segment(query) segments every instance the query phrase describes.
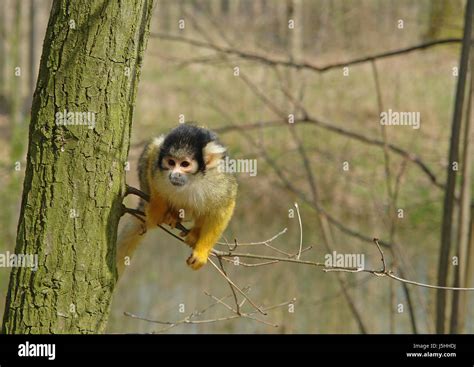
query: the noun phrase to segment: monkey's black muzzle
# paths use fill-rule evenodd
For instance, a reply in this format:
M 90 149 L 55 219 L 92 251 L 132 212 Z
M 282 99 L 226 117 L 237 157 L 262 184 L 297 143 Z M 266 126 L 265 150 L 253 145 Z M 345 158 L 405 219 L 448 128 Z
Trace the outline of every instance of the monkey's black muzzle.
M 180 187 L 185 185 L 187 181 L 187 179 L 185 176 L 180 173 L 170 173 L 169 178 L 170 181 L 172 185 Z

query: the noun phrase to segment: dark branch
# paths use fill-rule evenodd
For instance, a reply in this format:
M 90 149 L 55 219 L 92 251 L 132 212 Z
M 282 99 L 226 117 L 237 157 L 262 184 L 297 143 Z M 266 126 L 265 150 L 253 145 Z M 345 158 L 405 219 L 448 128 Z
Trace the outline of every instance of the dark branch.
M 268 56 L 221 46 L 206 42 L 175 35 L 160 33 L 151 33 L 149 37 L 158 38 L 164 40 L 186 43 L 196 47 L 203 48 L 226 54 L 238 56 L 242 58 L 252 60 L 272 66 L 281 66 L 299 69 L 304 69 L 322 73 L 334 69 L 369 62 L 374 60 L 387 58 L 402 54 L 409 53 L 414 51 L 426 49 L 435 46 L 461 42 L 460 38 L 449 38 L 431 41 L 420 44 L 399 49 L 358 58 L 341 62 L 333 63 L 321 66 L 314 65 L 308 62 L 297 62 L 281 59 L 272 58 Z
M 384 142 L 382 140 L 368 137 L 362 134 L 340 127 L 334 125 L 309 116 L 304 116 L 301 118 L 295 118 L 294 124 L 312 124 L 319 127 L 354 139 L 371 145 L 382 147 L 384 146 Z M 430 168 L 422 160 L 419 156 L 389 142 L 388 148 L 393 152 L 403 157 L 416 164 L 428 177 L 431 182 L 440 189 L 444 189 L 445 186 L 439 182 L 436 176 Z M 287 124 L 283 124 L 281 120 L 272 120 L 274 121 L 258 122 L 238 125 L 222 126 L 213 130 L 218 133 L 222 134 L 241 129 L 247 130 L 282 126 L 287 126 Z

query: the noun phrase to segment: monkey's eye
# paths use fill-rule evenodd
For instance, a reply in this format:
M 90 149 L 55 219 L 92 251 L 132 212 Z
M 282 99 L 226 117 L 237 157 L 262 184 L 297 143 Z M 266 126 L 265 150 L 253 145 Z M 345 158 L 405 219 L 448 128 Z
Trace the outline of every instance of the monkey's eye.
M 176 163 L 175 162 L 173 159 L 169 159 L 168 161 L 168 165 L 171 166 L 175 166 Z
M 187 167 L 191 164 L 187 161 L 184 161 L 181 163 L 181 167 Z

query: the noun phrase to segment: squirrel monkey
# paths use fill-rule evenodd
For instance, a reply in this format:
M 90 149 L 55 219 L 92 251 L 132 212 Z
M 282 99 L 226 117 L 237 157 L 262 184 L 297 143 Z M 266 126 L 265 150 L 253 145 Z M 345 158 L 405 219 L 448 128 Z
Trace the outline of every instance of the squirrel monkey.
M 184 220 L 193 220 L 194 226 L 186 235 L 184 240 L 192 249 L 192 253 L 187 260 L 187 265 L 196 270 L 206 264 L 209 253 L 226 228 L 233 213 L 237 192 L 237 182 L 233 174 L 225 172 L 220 167 L 221 161 L 227 156 L 227 149 L 217 141 L 217 135 L 209 130 L 191 125 L 183 124 L 170 131 L 168 135 L 155 138 L 146 145 L 139 159 L 138 166 L 140 189 L 151 197 L 148 203 L 140 199 L 139 209 L 147 215 L 144 223 L 134 216 L 127 216 L 127 221 L 119 236 L 117 246 L 117 265 L 119 276 L 123 271 L 126 259 L 130 257 L 147 230 L 155 228 L 160 224 L 167 224 L 173 228 Z

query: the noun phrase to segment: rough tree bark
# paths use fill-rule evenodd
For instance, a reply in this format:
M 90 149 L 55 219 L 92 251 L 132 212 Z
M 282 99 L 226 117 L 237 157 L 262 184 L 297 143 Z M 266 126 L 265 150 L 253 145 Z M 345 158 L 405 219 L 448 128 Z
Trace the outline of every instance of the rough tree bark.
M 116 232 L 121 210 L 121 201 L 124 185 L 124 165 L 128 151 L 132 115 L 143 54 L 148 36 L 149 23 L 153 4 L 153 0 L 54 0 L 43 47 L 39 76 L 33 101 L 24 189 L 17 234 L 16 253 L 38 254 L 38 270 L 34 272 L 28 268 L 14 268 L 11 274 L 3 325 L 3 333 L 101 333 L 106 326 L 113 290 L 116 280 L 115 257 Z M 56 113 L 63 112 L 90 112 L 95 114 L 95 129 L 82 125 L 57 125 Z

